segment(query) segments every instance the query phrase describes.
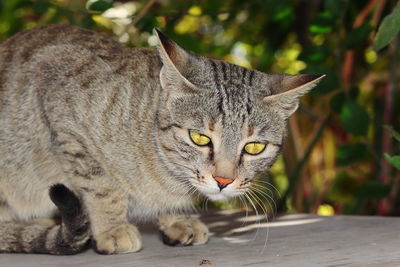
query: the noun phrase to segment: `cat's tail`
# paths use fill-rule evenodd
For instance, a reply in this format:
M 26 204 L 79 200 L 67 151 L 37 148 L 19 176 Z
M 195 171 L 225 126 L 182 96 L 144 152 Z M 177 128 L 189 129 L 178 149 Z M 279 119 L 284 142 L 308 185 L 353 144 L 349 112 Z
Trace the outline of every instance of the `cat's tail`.
M 51 187 L 50 192 L 50 198 L 58 208 L 60 212 L 62 220 L 61 224 L 57 225 L 49 226 L 16 222 L 0 222 L 0 252 L 29 253 L 42 253 L 58 255 L 66 255 L 79 253 L 87 248 L 89 244 L 90 232 L 89 220 L 83 209 L 80 201 L 75 194 L 63 185 L 58 184 Z

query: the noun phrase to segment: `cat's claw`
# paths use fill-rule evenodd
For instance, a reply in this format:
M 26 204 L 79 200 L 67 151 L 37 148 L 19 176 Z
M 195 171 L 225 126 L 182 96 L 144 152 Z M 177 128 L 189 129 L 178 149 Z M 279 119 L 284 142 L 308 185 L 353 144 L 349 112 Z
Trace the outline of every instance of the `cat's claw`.
M 160 229 L 162 239 L 165 244 L 172 246 L 179 246 L 198 245 L 205 244 L 208 240 L 209 235 L 209 231 L 206 225 L 196 218 L 188 217 L 184 219 L 178 219 L 172 222 L 170 220 L 168 224 L 161 224 Z
M 95 237 L 95 248 L 98 253 L 103 254 L 116 254 L 136 252 L 140 250 L 142 246 L 142 244 L 139 231 L 134 225 L 126 223 L 128 224 L 123 224 L 109 230 Z

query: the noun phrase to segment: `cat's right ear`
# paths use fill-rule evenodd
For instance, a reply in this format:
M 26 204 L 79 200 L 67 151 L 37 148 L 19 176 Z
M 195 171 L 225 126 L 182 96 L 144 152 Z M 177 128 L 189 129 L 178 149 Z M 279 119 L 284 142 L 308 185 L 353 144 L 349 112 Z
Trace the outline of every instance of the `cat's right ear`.
M 186 51 L 170 39 L 157 29 L 154 29 L 153 32 L 158 39 L 158 51 L 163 64 L 160 73 L 160 78 L 161 86 L 165 89 L 176 94 L 181 95 L 190 93 L 194 93 L 198 90 L 196 86 L 191 83 L 187 78 L 192 70 L 194 65 L 195 57 Z

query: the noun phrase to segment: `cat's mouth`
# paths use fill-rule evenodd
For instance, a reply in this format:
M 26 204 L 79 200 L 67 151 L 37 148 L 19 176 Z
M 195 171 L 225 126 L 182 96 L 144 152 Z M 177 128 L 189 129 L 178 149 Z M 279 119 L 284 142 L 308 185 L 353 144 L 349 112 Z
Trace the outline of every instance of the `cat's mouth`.
M 208 198 L 213 201 L 224 201 L 243 194 L 245 192 L 241 192 L 244 190 L 237 191 L 239 190 L 235 190 L 234 186 L 229 186 L 223 189 L 222 190 L 215 185 L 204 184 L 200 184 L 194 181 L 194 185 L 199 192 Z

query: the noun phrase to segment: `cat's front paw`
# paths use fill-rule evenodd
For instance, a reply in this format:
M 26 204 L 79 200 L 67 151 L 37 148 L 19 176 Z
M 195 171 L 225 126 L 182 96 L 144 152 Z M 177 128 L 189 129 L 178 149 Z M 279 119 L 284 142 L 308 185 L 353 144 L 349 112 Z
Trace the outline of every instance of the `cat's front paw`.
M 208 241 L 209 231 L 206 225 L 196 218 L 190 217 L 181 217 L 171 218 L 171 217 L 164 221 L 160 218 L 160 230 L 162 239 L 165 244 L 172 246 L 177 246 L 198 245 L 206 243 Z
M 115 254 L 135 252 L 140 251 L 142 244 L 139 231 L 134 225 L 126 223 L 113 228 L 95 237 L 95 247 L 97 252 L 101 254 Z

